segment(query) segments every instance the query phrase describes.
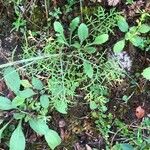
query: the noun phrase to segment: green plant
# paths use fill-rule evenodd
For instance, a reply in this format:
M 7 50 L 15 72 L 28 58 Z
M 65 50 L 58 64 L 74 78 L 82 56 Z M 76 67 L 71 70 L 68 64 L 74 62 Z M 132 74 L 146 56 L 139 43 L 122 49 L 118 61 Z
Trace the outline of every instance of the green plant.
M 120 30 L 121 31 L 125 33 L 125 37 L 121 40 L 120 40 L 114 45 L 113 50 L 115 53 L 119 53 L 120 52 L 124 49 L 125 45 L 126 40 L 127 41 L 130 41 L 133 45 L 142 49 L 142 47 L 143 49 L 145 45 L 144 38 L 143 39 L 142 34 L 145 34 L 149 32 L 150 30 L 150 26 L 148 24 L 144 23 L 145 19 L 150 16 L 148 15 L 150 14 L 143 12 L 137 26 L 133 26 L 129 28 L 129 27 L 128 23 L 127 23 L 125 18 L 121 16 L 118 19 L 118 26 Z
M 47 122 L 50 118 L 46 115 L 48 112 L 50 104 L 49 97 L 45 92 L 44 85 L 38 78 L 32 77 L 32 85 L 28 80 L 24 79 L 21 79 L 17 71 L 13 67 L 9 67 L 4 70 L 4 79 L 8 88 L 14 93 L 15 97 L 11 100 L 4 96 L 0 96 L 0 110 L 11 111 L 13 112 L 13 117 L 10 122 L 9 122 L 3 126 L 0 130 L 0 138 L 2 134 L 2 133 L 5 129 L 12 121 L 13 120 L 17 120 L 15 121 L 19 122 L 17 127 L 13 132 L 10 139 L 10 145 L 9 143 L 10 150 L 24 150 L 25 148 L 25 137 L 23 132 L 22 129 L 23 122 L 26 123 L 24 124 L 29 123 L 30 127 L 38 134 L 44 136 L 46 141 L 51 149 L 53 149 L 61 143 L 61 140 L 57 132 L 53 130 L 48 127 Z M 20 89 L 21 85 L 23 88 L 23 90 Z M 18 146 L 18 142 L 20 143 Z

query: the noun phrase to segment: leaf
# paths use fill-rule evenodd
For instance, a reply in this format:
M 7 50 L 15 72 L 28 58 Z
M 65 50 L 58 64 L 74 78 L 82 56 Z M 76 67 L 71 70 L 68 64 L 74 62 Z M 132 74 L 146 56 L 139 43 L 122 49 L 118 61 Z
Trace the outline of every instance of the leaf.
M 54 104 L 54 106 L 58 112 L 62 113 L 63 114 L 67 114 L 67 108 L 68 110 L 67 102 L 63 100 L 56 100 Z
M 63 34 L 65 33 L 63 33 L 64 31 L 63 27 L 60 22 L 56 21 L 54 23 L 54 30 L 62 35 Z
M 20 121 L 17 128 L 15 129 L 11 136 L 10 141 L 10 150 L 25 150 L 25 138 L 24 134 L 22 130 L 21 123 L 21 121 Z
M 88 31 L 89 33 L 87 25 L 83 23 L 81 23 L 78 29 L 78 36 L 80 40 L 81 44 L 82 44 L 84 40 L 86 40 L 88 36 Z
M 19 96 L 16 96 L 12 101 L 12 105 L 15 107 L 19 106 L 23 104 L 25 100 L 26 99 Z
M 29 122 L 30 127 L 37 133 L 41 135 L 42 135 L 46 134 L 49 129 L 47 125 L 45 120 L 40 118 L 41 119 L 34 118 L 36 119 L 30 119 Z
M 118 22 L 117 22 L 119 29 L 123 32 L 127 32 L 129 28 L 128 23 L 127 23 L 125 18 L 121 16 L 118 18 Z
M 28 88 L 32 87 L 32 86 L 28 80 L 21 80 L 21 84 L 24 88 Z
M 78 27 L 80 20 L 80 19 L 81 18 L 77 17 L 75 18 L 71 21 L 70 26 L 71 32 L 72 32 Z
M 4 131 L 9 124 L 10 122 L 6 123 L 0 130 L 0 139 L 1 141 L 3 131 Z
M 142 37 L 138 36 L 134 36 L 134 37 L 130 39 L 130 40 L 134 46 L 138 47 L 142 46 L 141 47 L 144 45 L 144 41 Z
M 129 144 L 125 143 L 123 144 L 119 144 L 122 150 L 134 150 L 134 148 Z
M 142 73 L 143 77 L 148 80 L 150 80 L 150 67 L 149 67 L 145 69 L 144 69 Z
M 45 139 L 51 149 L 53 150 L 61 143 L 61 139 L 57 132 L 53 130 L 49 129 L 45 135 L 44 134 L 45 138 Z
M 108 42 L 109 36 L 108 34 L 103 34 L 101 35 L 96 37 L 93 43 L 91 44 L 99 45 L 105 43 L 107 40 Z
M 138 32 L 139 31 L 141 33 L 146 33 L 150 31 L 150 26 L 146 24 L 142 24 L 139 28 Z
M 114 46 L 113 49 L 114 53 L 120 53 L 124 48 L 125 44 L 125 40 L 120 40 L 122 41 L 118 41 Z
M 84 73 L 90 78 L 94 77 L 93 76 L 93 68 L 91 64 L 86 61 L 84 61 L 83 65 L 84 69 Z
M 14 108 L 11 101 L 7 98 L 5 97 L 0 96 L 0 110 L 7 110 L 14 109 Z
M 31 89 L 29 88 L 22 91 L 19 91 L 18 96 L 24 98 L 25 99 L 33 96 L 34 94 L 35 96 L 35 92 Z
M 43 85 L 42 81 L 35 77 L 33 77 L 32 80 L 32 84 L 34 88 L 38 90 L 42 90 L 44 86 Z
M 139 105 L 136 109 L 136 113 L 135 114 L 138 119 L 139 119 L 143 118 L 145 114 L 145 110 L 140 106 Z
M 40 97 L 40 102 L 42 107 L 44 108 L 48 108 L 49 106 L 49 99 L 48 95 L 43 95 L 41 96 Z
M 97 109 L 98 106 L 97 105 L 95 102 L 96 101 L 90 101 L 90 109 L 93 110 Z
M 6 84 L 13 92 L 17 93 L 18 92 L 20 88 L 20 84 L 21 82 L 20 77 L 18 73 L 15 69 L 16 68 L 10 67 L 9 67 L 5 69 L 4 72 L 4 77 Z
M 121 1 L 119 0 L 108 0 L 108 5 L 111 6 L 115 6 Z
M 94 47 L 86 47 L 86 51 L 90 54 L 95 53 L 96 52 L 96 48 Z

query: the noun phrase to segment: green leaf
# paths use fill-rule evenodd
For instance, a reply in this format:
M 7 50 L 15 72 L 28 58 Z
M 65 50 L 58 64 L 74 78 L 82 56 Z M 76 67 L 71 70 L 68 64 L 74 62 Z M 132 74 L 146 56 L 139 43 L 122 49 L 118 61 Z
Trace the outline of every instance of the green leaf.
M 43 85 L 42 81 L 40 79 L 33 77 L 32 80 L 32 84 L 34 88 L 38 90 L 42 90 L 44 86 Z
M 20 120 L 24 118 L 25 116 L 25 114 L 23 113 L 14 113 L 13 116 L 16 120 Z
M 108 42 L 109 36 L 108 34 L 103 34 L 98 36 L 97 36 L 92 44 L 99 45 L 105 43 L 107 40 Z
M 29 88 L 22 91 L 19 91 L 18 96 L 24 98 L 25 99 L 33 96 L 34 94 L 35 96 L 35 92 L 31 89 Z
M 132 43 L 134 46 L 138 47 L 142 47 L 144 45 L 144 41 L 142 37 L 138 36 L 134 36 L 133 38 L 129 39 Z
M 21 80 L 21 84 L 24 88 L 28 88 L 32 87 L 32 86 L 28 80 Z
M 129 28 L 128 23 L 127 23 L 125 18 L 121 16 L 118 18 L 118 22 L 117 22 L 119 29 L 123 32 L 127 32 Z
M 94 47 L 87 47 L 85 48 L 88 53 L 91 54 L 96 52 L 96 48 Z
M 64 31 L 63 27 L 60 22 L 56 21 L 54 23 L 54 30 L 62 35 L 63 34 L 65 33 L 63 33 Z
M 40 118 L 41 119 L 34 118 L 36 119 L 30 119 L 29 122 L 30 127 L 37 133 L 41 135 L 42 135 L 46 134 L 49 129 L 47 125 L 45 120 Z
M 57 132 L 53 130 L 49 129 L 45 135 L 44 134 L 45 138 L 45 139 L 51 149 L 54 150 L 57 146 L 61 144 L 61 139 Z
M 120 40 L 122 41 L 118 41 L 114 46 L 113 49 L 114 53 L 120 53 L 124 48 L 125 44 L 125 40 Z
M 134 150 L 134 148 L 129 144 L 123 143 L 125 144 L 120 144 L 121 149 L 124 150 Z
M 20 84 L 21 82 L 20 77 L 18 73 L 15 69 L 16 68 L 10 67 L 9 67 L 5 69 L 4 72 L 4 77 L 6 84 L 13 92 L 17 93 L 18 92 L 20 88 Z
M 97 105 L 95 102 L 96 101 L 90 101 L 90 109 L 93 110 L 97 109 L 98 106 Z
M 93 76 L 93 68 L 91 64 L 89 63 L 87 62 L 89 61 L 84 61 L 83 65 L 84 69 L 84 73 L 90 78 L 94 77 Z
M 142 73 L 143 77 L 148 80 L 150 80 L 150 67 L 149 67 L 145 69 L 144 69 Z
M 5 97 L 0 96 L 0 110 L 9 110 L 14 109 L 14 108 L 11 101 L 7 98 Z
M 6 123 L 0 130 L 0 139 L 1 141 L 3 131 L 4 131 L 9 124 L 10 122 Z
M 49 106 L 49 99 L 48 95 L 41 95 L 40 98 L 40 102 L 42 107 L 44 108 L 48 108 Z
M 56 100 L 54 104 L 54 106 L 58 112 L 62 113 L 63 114 L 67 114 L 67 112 L 68 106 L 66 101 L 62 100 Z
M 21 121 L 20 121 L 17 128 L 15 129 L 11 136 L 10 141 L 10 150 L 25 150 L 25 138 L 24 134 L 22 130 L 21 123 Z
M 89 33 L 87 25 L 83 23 L 81 23 L 78 29 L 78 36 L 82 45 L 83 41 L 85 41 L 86 40 L 88 36 L 88 31 Z
M 18 96 L 16 96 L 12 101 L 12 105 L 15 107 L 19 106 L 23 104 L 25 100 L 25 98 Z
M 150 26 L 146 24 L 142 24 L 139 28 L 138 32 L 139 31 L 141 33 L 146 33 L 150 31 Z
M 77 17 L 75 18 L 71 21 L 70 26 L 71 32 L 72 32 L 78 27 L 80 20 L 80 19 L 81 18 Z

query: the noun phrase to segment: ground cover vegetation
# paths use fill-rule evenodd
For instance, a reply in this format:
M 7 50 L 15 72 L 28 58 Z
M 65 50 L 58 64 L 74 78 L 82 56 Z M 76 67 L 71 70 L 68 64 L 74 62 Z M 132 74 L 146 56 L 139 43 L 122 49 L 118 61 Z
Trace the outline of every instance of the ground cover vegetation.
M 46 150 L 50 149 L 63 150 L 149 150 L 150 144 L 150 40 L 150 4 L 149 0 L 144 1 L 140 0 L 69 0 L 0 0 L 0 67 L 1 71 L 0 90 L 0 148 L 4 150 Z

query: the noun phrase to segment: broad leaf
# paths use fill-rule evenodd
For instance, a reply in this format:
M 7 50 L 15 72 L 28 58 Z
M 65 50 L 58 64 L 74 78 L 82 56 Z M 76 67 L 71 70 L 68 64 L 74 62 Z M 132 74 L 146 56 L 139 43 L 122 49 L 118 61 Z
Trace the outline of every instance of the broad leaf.
M 10 67 L 8 69 L 7 67 L 4 71 L 4 77 L 6 84 L 13 92 L 17 93 L 18 92 L 20 88 L 20 84 L 21 82 L 20 77 L 18 73 L 15 69 L 16 68 Z
M 96 48 L 94 47 L 86 47 L 85 50 L 90 54 L 95 53 L 96 52 Z
M 37 133 L 41 135 L 42 135 L 46 134 L 49 129 L 47 125 L 45 120 L 40 118 L 41 119 L 34 118 L 36 119 L 30 119 L 29 122 L 30 127 Z
M 32 80 L 32 84 L 34 88 L 38 90 L 42 90 L 44 86 L 43 85 L 42 81 L 39 79 L 35 77 L 33 77 Z
M 25 98 L 18 96 L 16 96 L 12 101 L 12 105 L 15 107 L 19 106 L 23 104 L 25 100 Z
M 124 143 L 125 144 L 120 144 L 121 149 L 124 150 L 134 150 L 134 149 L 130 144 Z
M 114 45 L 113 50 L 115 53 L 120 53 L 124 48 L 125 44 L 125 40 L 120 40 L 122 41 L 119 41 Z
M 67 102 L 64 100 L 56 100 L 54 104 L 54 106 L 58 112 L 59 112 L 63 114 L 67 114 L 67 111 L 68 107 Z
M 62 35 L 64 31 L 63 27 L 60 22 L 56 21 L 54 23 L 54 30 Z
M 134 46 L 138 47 L 142 47 L 144 45 L 144 41 L 142 37 L 138 36 L 134 36 L 134 37 L 130 39 L 130 40 Z
M 150 26 L 146 24 L 142 24 L 139 28 L 138 32 L 139 31 L 141 33 L 146 33 L 150 31 Z
M 119 29 L 123 32 L 127 32 L 129 28 L 128 23 L 127 23 L 125 18 L 121 16 L 118 18 L 118 22 L 117 22 Z
M 28 80 L 21 80 L 21 84 L 24 88 L 28 88 L 32 87 L 32 86 Z
M 45 139 L 51 149 L 54 150 L 59 144 L 60 146 L 61 140 L 61 139 L 57 132 L 53 130 L 49 129 L 45 135 L 44 134 L 45 138 Z
M 0 110 L 7 110 L 14 109 L 14 108 L 11 101 L 7 98 L 5 97 L 0 96 Z
M 97 36 L 92 44 L 100 45 L 101 44 L 105 43 L 107 40 L 108 42 L 109 36 L 108 34 L 103 34 L 98 36 Z
M 21 123 L 21 121 L 20 121 L 17 127 L 12 134 L 10 140 L 10 150 L 25 150 L 25 138 L 24 134 L 22 130 Z
M 144 69 L 142 73 L 143 77 L 148 80 L 150 80 L 150 67 L 149 67 L 145 69 Z
M 78 27 L 80 20 L 80 19 L 81 18 L 77 17 L 75 18 L 71 21 L 70 26 L 71 32 L 72 32 Z
M 22 91 L 19 91 L 18 96 L 24 98 L 25 99 L 33 96 L 34 94 L 35 96 L 35 92 L 31 89 L 29 88 Z
M 94 77 L 93 76 L 93 68 L 91 64 L 87 61 L 84 61 L 83 65 L 84 69 L 84 73 L 90 78 Z
M 89 30 L 88 32 L 88 28 L 86 24 L 82 23 L 81 23 L 78 29 L 78 36 L 82 45 L 83 41 L 85 41 L 89 35 L 88 34 Z
M 43 95 L 41 96 L 40 97 L 40 102 L 42 107 L 44 108 L 48 108 L 49 106 L 49 99 L 48 95 Z

